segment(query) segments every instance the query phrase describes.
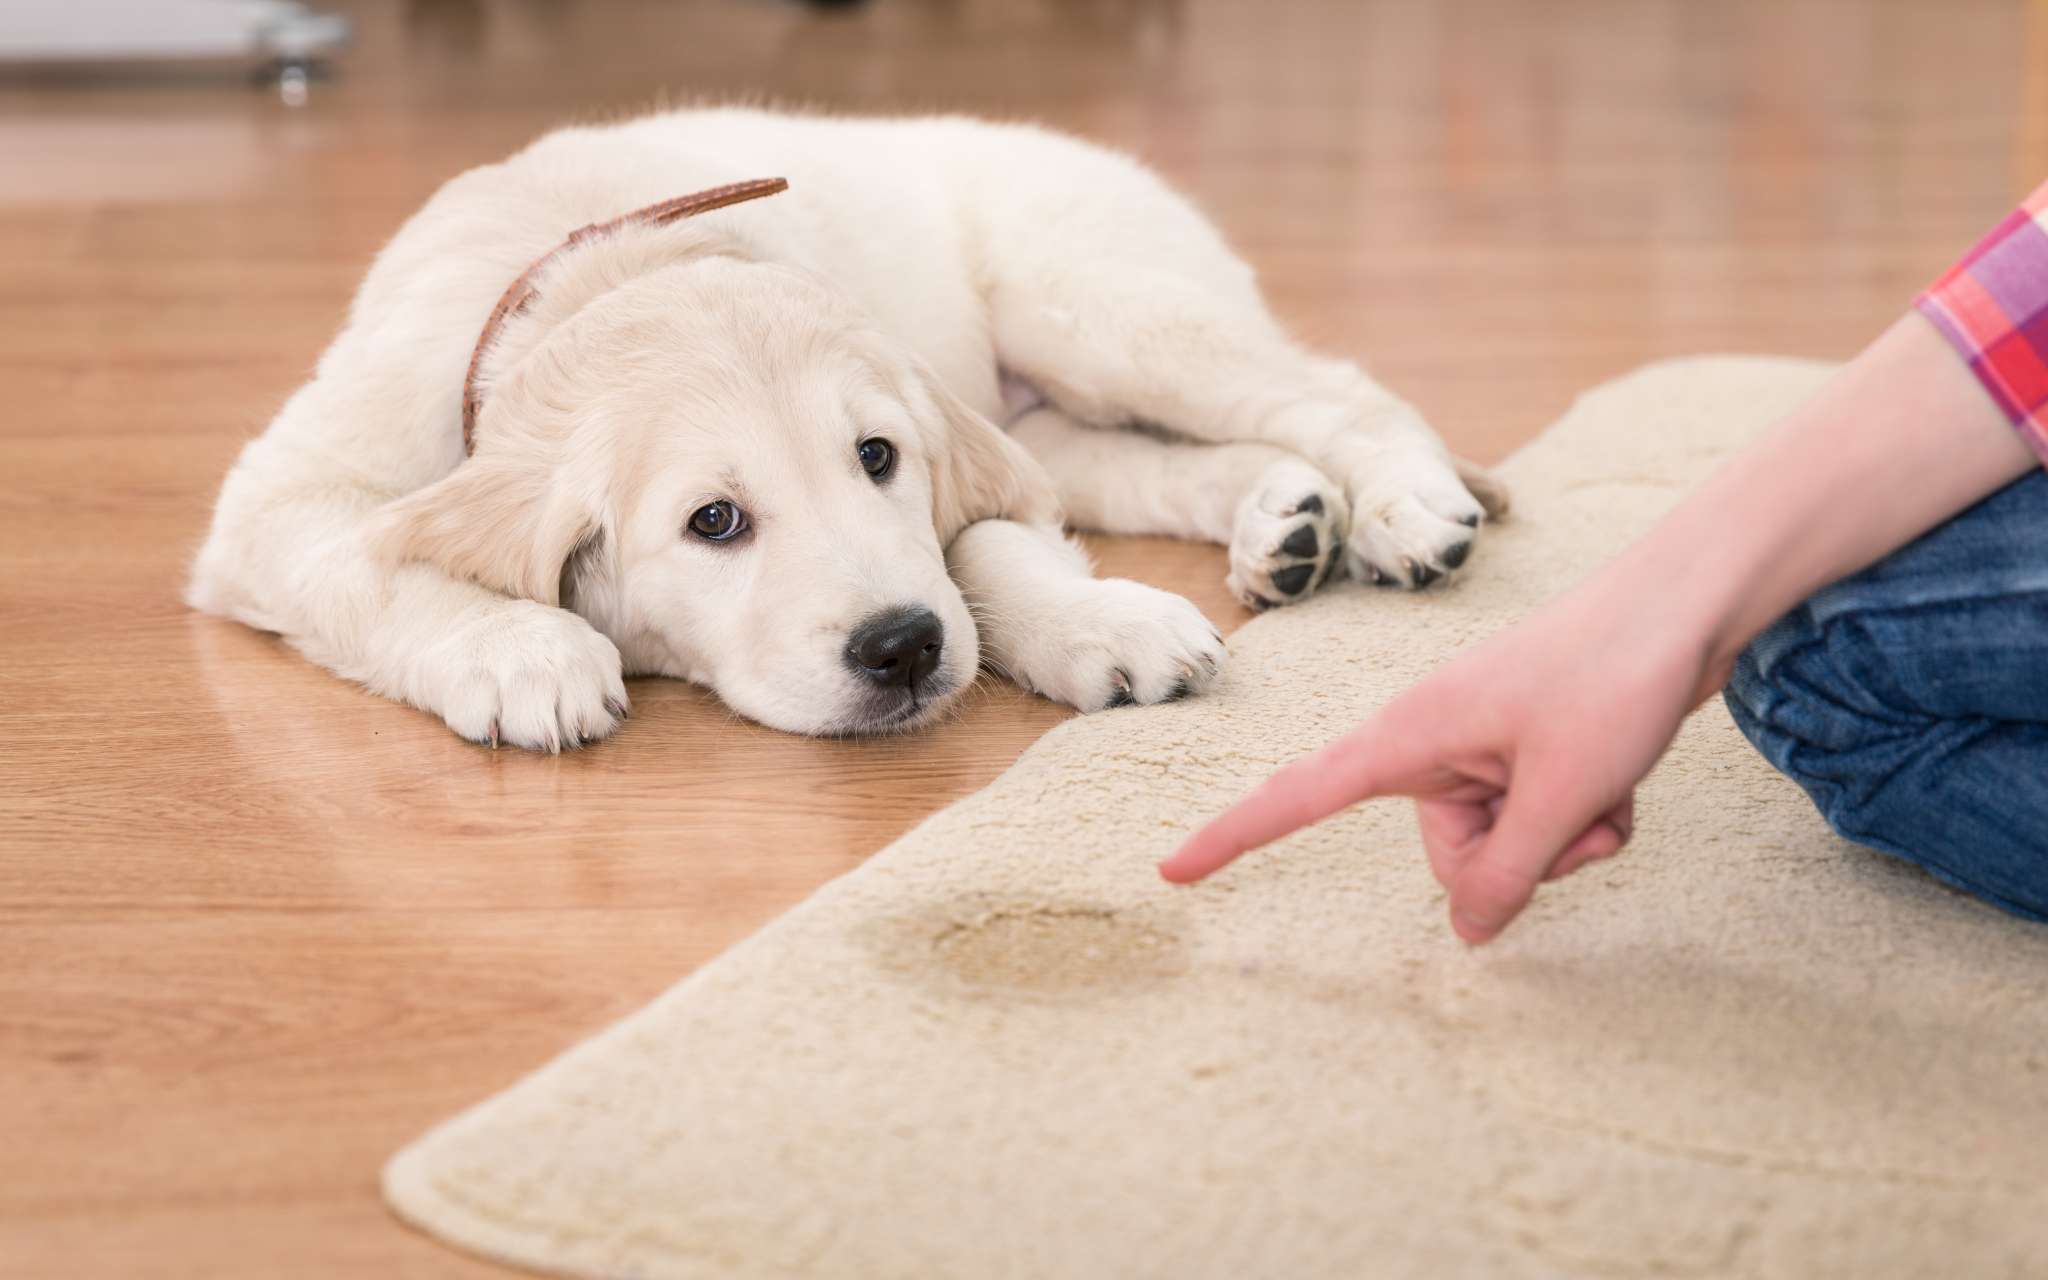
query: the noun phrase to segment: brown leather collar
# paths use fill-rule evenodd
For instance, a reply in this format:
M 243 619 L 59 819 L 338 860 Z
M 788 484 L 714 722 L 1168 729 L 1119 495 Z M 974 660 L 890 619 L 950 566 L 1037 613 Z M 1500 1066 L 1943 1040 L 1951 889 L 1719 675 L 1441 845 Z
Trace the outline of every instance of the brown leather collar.
M 604 222 L 590 224 L 570 234 L 565 241 L 531 264 L 506 290 L 493 309 L 475 345 L 467 368 L 462 397 L 462 421 L 465 455 L 474 454 L 474 429 L 481 403 L 478 381 L 481 362 L 506 320 L 524 309 L 536 294 L 532 281 L 548 264 L 565 251 L 592 238 L 608 235 L 628 225 L 662 226 L 693 215 L 783 191 L 789 185 L 784 178 L 770 178 L 733 183 L 661 202 Z

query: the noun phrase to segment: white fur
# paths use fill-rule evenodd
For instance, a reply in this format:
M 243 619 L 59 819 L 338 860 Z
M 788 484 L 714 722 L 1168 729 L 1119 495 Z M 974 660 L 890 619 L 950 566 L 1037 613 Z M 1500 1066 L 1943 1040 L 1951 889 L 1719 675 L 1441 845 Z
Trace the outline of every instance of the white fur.
M 1085 709 L 1199 691 L 1222 660 L 1215 632 L 1186 601 L 1133 583 L 1096 581 L 1059 530 L 1061 496 L 1090 524 L 1230 542 L 1233 587 L 1261 604 L 1304 595 L 1326 576 L 1339 538 L 1355 574 L 1418 585 L 1462 556 L 1481 508 L 1421 418 L 1351 365 L 1302 352 L 1270 318 L 1246 268 L 1188 205 L 1128 158 L 1041 130 L 953 119 L 837 120 L 715 109 L 563 131 L 447 183 L 380 254 L 318 370 L 229 473 L 188 594 L 194 606 L 277 632 L 335 672 L 442 716 L 466 737 L 551 750 L 606 735 L 625 712 L 622 672 L 693 679 L 762 723 L 813 734 L 909 728 L 941 710 L 985 661 L 1028 686 Z M 576 228 L 703 187 L 785 175 L 791 191 L 658 229 L 632 228 L 570 249 L 537 278 L 538 296 L 487 354 L 475 457 L 464 458 L 459 421 L 463 372 L 483 319 L 511 279 Z M 863 619 L 897 607 L 928 608 L 945 628 L 939 666 L 915 688 L 881 692 L 847 662 L 848 635 Z M 690 513 L 719 499 L 746 509 L 752 530 L 726 546 L 689 534 Z M 1305 525 L 1316 530 L 1315 583 L 1289 595 L 1274 588 L 1303 558 L 1278 546 Z M 897 470 L 877 485 L 855 459 L 871 437 L 897 448 Z M 1015 440 L 993 426 L 1023 408 Z

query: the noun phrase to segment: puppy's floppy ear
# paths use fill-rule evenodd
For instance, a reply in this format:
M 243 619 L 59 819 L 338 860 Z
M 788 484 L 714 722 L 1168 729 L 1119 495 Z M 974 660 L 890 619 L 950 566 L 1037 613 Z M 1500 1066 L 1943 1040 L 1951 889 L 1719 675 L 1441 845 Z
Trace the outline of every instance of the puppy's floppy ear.
M 563 605 L 571 572 L 592 572 L 601 556 L 603 530 L 598 515 L 545 467 L 520 458 L 480 456 L 462 463 L 448 476 L 389 505 L 380 515 L 380 527 L 374 535 L 376 551 L 391 563 L 423 562 L 502 594 L 555 606 Z
M 944 387 L 933 375 L 925 374 L 921 380 L 936 409 L 943 429 L 933 451 L 933 517 L 941 545 L 947 545 L 965 527 L 980 520 L 1002 518 L 1028 523 L 1057 525 L 1064 519 L 1056 492 L 1043 467 L 1019 443 Z

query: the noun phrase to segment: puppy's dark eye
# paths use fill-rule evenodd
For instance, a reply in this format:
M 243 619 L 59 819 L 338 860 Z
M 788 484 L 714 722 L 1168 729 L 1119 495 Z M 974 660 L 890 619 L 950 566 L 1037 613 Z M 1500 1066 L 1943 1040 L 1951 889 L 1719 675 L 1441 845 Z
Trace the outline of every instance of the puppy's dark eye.
M 878 481 L 886 478 L 892 472 L 897 453 L 888 439 L 872 438 L 861 442 L 858 452 L 859 460 L 865 472 Z
M 687 527 L 691 533 L 710 541 L 723 542 L 733 538 L 747 527 L 745 516 L 732 502 L 721 500 L 700 508 L 692 514 Z

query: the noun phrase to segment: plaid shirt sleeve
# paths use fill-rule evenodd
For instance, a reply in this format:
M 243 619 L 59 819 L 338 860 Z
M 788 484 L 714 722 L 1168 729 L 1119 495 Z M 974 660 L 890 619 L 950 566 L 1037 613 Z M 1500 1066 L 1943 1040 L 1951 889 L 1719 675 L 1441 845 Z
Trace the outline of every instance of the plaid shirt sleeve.
M 2044 184 L 1916 300 L 1916 306 L 1949 340 L 2042 461 L 2048 466 L 2048 184 Z

